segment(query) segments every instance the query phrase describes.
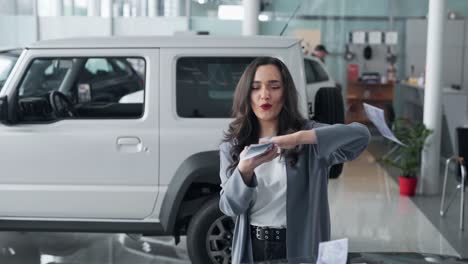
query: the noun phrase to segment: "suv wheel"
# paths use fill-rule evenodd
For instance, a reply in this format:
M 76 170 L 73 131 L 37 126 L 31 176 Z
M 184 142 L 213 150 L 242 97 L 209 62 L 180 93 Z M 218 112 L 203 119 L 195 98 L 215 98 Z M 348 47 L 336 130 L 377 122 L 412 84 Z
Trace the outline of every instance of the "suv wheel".
M 199 211 L 192 217 L 187 234 L 187 246 L 189 257 L 193 264 L 205 264 L 209 263 L 218 264 L 230 264 L 231 262 L 232 239 L 234 227 L 234 222 L 232 218 L 224 215 L 219 208 L 219 198 L 214 198 L 205 203 Z

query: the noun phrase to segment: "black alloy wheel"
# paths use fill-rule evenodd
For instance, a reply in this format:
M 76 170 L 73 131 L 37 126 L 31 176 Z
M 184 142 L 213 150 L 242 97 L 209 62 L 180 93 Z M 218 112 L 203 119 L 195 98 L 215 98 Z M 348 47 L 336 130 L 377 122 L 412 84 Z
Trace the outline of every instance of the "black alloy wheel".
M 234 222 L 232 218 L 224 215 L 219 208 L 219 198 L 213 198 L 204 204 L 198 212 L 193 216 L 188 229 L 187 236 L 187 246 L 190 259 L 193 264 L 205 264 L 209 263 L 218 264 L 231 264 L 232 246 L 232 242 L 234 226 Z

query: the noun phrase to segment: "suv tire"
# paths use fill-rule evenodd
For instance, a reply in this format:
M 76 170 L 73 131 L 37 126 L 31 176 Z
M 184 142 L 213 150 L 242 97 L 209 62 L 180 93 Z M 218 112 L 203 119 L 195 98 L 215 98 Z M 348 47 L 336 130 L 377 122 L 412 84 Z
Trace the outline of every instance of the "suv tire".
M 187 248 L 189 257 L 193 264 L 206 264 L 211 263 L 218 264 L 231 263 L 232 238 L 234 227 L 234 222 L 232 218 L 224 215 L 219 208 L 219 198 L 214 198 L 207 201 L 201 208 L 192 218 L 189 225 L 187 233 Z
M 338 123 L 343 124 L 345 119 L 344 112 L 344 104 L 342 95 L 340 89 L 336 87 L 321 87 L 317 92 L 315 99 L 314 120 L 321 123 L 332 124 L 336 124 Z M 337 178 L 341 175 L 343 167 L 343 163 L 331 166 L 329 173 L 329 178 Z
M 315 107 L 314 112 L 315 114 L 313 119 L 318 122 L 329 124 L 335 124 L 339 123 L 343 124 L 345 120 L 344 111 L 344 104 L 342 95 L 340 89 L 336 87 L 322 87 L 317 91 L 315 99 Z

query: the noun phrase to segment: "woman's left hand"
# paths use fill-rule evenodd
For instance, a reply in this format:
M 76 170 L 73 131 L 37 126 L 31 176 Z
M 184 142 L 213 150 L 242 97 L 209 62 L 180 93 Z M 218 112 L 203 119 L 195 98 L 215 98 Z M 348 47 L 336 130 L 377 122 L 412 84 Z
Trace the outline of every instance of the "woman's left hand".
M 272 137 L 269 141 L 272 142 L 280 148 L 283 149 L 291 149 L 295 147 L 299 144 L 299 136 L 298 132 L 296 132 L 291 134 L 285 135 Z

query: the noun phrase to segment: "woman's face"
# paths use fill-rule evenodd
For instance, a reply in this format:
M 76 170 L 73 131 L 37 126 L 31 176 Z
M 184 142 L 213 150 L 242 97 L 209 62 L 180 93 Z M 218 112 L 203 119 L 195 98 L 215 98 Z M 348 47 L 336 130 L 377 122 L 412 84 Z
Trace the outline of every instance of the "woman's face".
M 283 99 L 284 89 L 282 77 L 278 69 L 275 65 L 262 65 L 257 68 L 251 87 L 250 100 L 251 98 L 251 107 L 257 118 L 261 121 L 272 121 L 277 120 L 278 116 L 282 109 L 283 105 Z

